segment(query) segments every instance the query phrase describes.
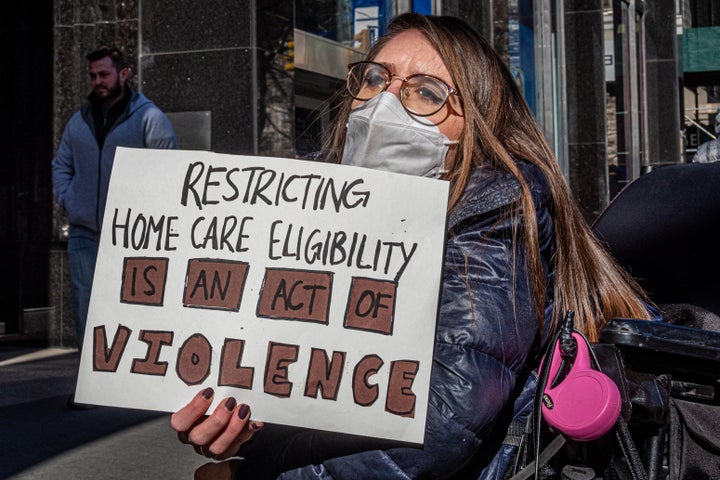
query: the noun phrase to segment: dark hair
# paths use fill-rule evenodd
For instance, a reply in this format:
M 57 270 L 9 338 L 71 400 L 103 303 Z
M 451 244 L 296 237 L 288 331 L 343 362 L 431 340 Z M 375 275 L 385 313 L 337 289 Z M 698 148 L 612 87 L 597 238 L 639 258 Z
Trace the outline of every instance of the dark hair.
M 539 255 L 536 215 L 531 193 L 519 170 L 515 159 L 536 165 L 543 173 L 550 187 L 552 217 L 556 235 L 554 306 L 553 324 L 558 324 L 566 309 L 575 311 L 576 326 L 593 341 L 598 340 L 599 331 L 607 320 L 614 317 L 649 318 L 645 295 L 633 279 L 617 265 L 594 236 L 575 203 L 556 160 L 542 132 L 505 64 L 490 45 L 465 22 L 459 18 L 443 16 L 430 16 L 408 13 L 395 17 L 384 34 L 369 51 L 367 59 L 372 60 L 389 41 L 407 30 L 417 30 L 432 44 L 443 60 L 455 84 L 462 95 L 464 124 L 459 140 L 457 158 L 445 178 L 451 181 L 450 209 L 458 202 L 469 180 L 473 168 L 483 165 L 492 165 L 513 175 L 521 186 L 521 197 L 513 212 L 523 228 L 516 245 L 526 248 L 528 266 L 534 291 L 535 310 L 541 322 L 545 303 L 546 281 Z M 329 156 L 336 161 L 341 157 L 345 138 L 345 127 L 353 99 L 346 95 L 333 134 L 329 140 Z
M 102 59 L 108 57 L 111 59 L 116 71 L 120 72 L 122 70 L 129 67 L 129 65 L 124 54 L 118 48 L 112 47 L 102 46 L 87 55 L 86 58 L 89 62 L 94 62 Z

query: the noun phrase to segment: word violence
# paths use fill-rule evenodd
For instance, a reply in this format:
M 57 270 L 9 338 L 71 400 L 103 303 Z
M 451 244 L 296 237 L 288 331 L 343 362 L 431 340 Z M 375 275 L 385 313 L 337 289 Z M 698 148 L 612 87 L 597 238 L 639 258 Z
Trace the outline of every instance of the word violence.
M 412 360 L 394 360 L 387 368 L 384 360 L 375 354 L 367 354 L 354 363 L 353 369 L 345 368 L 346 352 L 333 351 L 330 356 L 326 350 L 313 348 L 306 368 L 297 370 L 305 372 L 304 378 L 290 379 L 288 367 L 298 361 L 300 346 L 269 341 L 261 379 L 263 393 L 280 398 L 290 398 L 295 380 L 305 385 L 302 395 L 309 398 L 336 401 L 342 384 L 344 372 L 353 372 L 349 382 L 355 404 L 366 407 L 374 404 L 381 396 L 379 385 L 372 382 L 373 377 L 382 373 L 387 374 L 387 387 L 385 393 L 385 412 L 404 417 L 414 417 L 416 397 L 411 388 L 419 368 L 419 362 Z M 188 386 L 198 385 L 206 381 L 212 370 L 212 345 L 204 335 L 197 333 L 188 337 L 177 350 L 175 374 Z M 255 367 L 242 364 L 246 340 L 226 338 L 222 347 L 219 368 L 217 372 L 217 387 L 232 387 L 251 390 L 255 388 Z M 175 340 L 173 331 L 141 330 L 137 339 L 147 345 L 145 358 L 133 358 L 129 369 L 132 374 L 164 376 L 168 373 L 168 362 L 160 360 L 162 350 L 173 346 Z M 102 325 L 93 329 L 93 369 L 97 372 L 116 372 L 126 351 L 132 332 L 127 326 L 119 325 L 115 333 L 112 345 L 108 345 L 106 328 Z

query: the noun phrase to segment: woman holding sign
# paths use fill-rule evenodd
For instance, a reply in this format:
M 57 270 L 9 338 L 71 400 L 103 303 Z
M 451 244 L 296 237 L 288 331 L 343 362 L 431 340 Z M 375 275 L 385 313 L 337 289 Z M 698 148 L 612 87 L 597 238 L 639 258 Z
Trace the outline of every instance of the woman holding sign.
M 250 407 L 228 398 L 213 412 L 207 412 L 214 392 L 208 388 L 172 416 L 172 425 L 183 441 L 210 458 L 224 460 L 236 455 L 245 458 L 231 463 L 210 464 L 197 471 L 198 477 L 237 478 L 441 478 L 503 467 L 502 463 L 487 467 L 497 453 L 519 395 L 533 391 L 532 386 L 523 389 L 530 369 L 537 367 L 540 352 L 565 311 L 574 309 L 577 327 L 593 342 L 606 320 L 615 317 L 651 318 L 641 291 L 601 248 L 575 206 L 555 159 L 511 75 L 493 49 L 464 22 L 455 18 L 402 14 L 389 25 L 387 33 L 371 48 L 366 61 L 349 65 L 346 99 L 327 152 L 330 161 L 414 175 L 430 176 L 450 182 L 447 244 L 425 439 L 423 447 L 388 446 L 371 440 L 360 442 L 329 434 L 299 430 L 279 431 L 251 420 Z

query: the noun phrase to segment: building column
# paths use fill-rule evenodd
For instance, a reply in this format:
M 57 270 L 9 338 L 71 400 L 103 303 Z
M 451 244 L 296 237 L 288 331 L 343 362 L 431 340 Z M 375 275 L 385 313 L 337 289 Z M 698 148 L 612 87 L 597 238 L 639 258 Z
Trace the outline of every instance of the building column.
M 586 219 L 591 222 L 602 210 L 607 203 L 608 195 L 606 133 L 603 12 L 601 0 L 564 0 L 564 27 L 565 65 L 560 67 L 565 73 L 566 88 L 568 167 L 569 183 L 574 194 Z
M 294 0 L 224 0 L 207 9 L 198 11 L 198 3 L 192 0 L 179 0 L 172 2 L 146 2 L 141 4 L 140 27 L 140 69 L 142 91 L 168 113 L 196 113 L 195 118 L 202 119 L 204 129 L 209 129 L 209 149 L 219 153 L 289 156 L 293 153 L 293 101 L 292 73 L 285 70 L 283 56 L 287 51 L 287 42 L 293 39 Z M 178 133 L 180 148 L 186 148 L 183 144 L 186 139 Z
M 680 162 L 682 149 L 681 138 L 681 127 L 684 123 L 680 103 L 682 93 L 681 70 L 679 66 L 678 42 L 676 30 L 676 0 L 656 0 L 645 4 L 647 9 L 644 13 L 645 81 L 646 96 L 643 102 L 645 107 L 645 127 L 647 143 L 647 152 L 643 159 L 643 172 L 655 167 Z

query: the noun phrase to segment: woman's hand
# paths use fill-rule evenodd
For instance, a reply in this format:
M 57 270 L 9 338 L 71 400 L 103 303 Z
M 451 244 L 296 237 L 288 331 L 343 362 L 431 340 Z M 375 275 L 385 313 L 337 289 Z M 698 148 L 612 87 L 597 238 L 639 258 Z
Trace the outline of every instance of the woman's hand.
M 192 445 L 197 453 L 216 460 L 224 460 L 234 455 L 242 444 L 248 441 L 263 425 L 261 422 L 250 421 L 250 407 L 245 404 L 238 404 L 234 398 L 230 397 L 221 402 L 210 415 L 205 415 L 213 400 L 214 392 L 212 388 L 207 388 L 195 396 L 188 404 L 173 414 L 171 418 L 171 427 L 178 432 L 178 439 L 183 443 Z

